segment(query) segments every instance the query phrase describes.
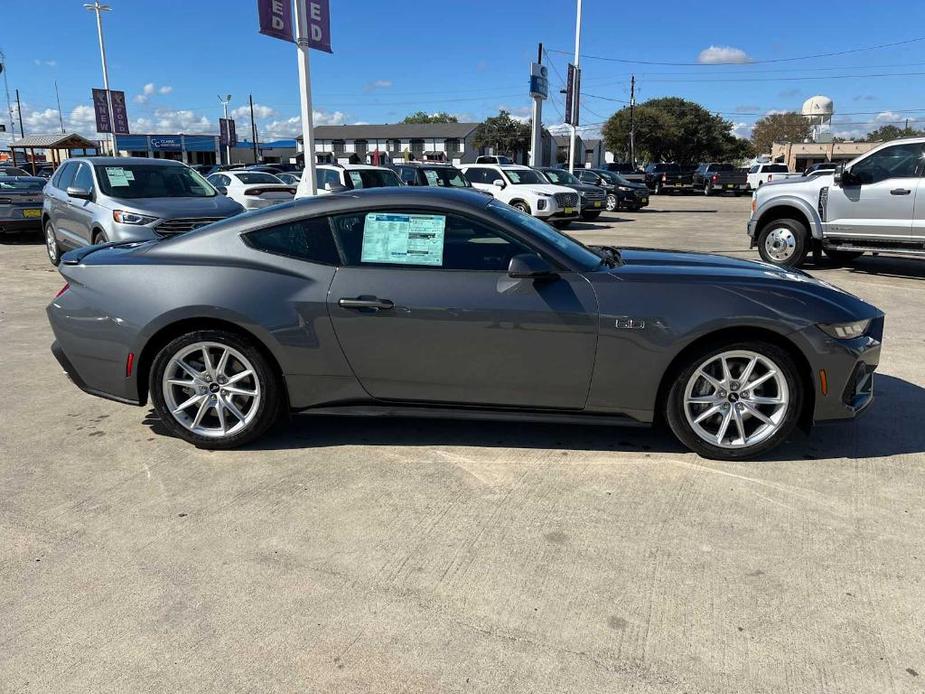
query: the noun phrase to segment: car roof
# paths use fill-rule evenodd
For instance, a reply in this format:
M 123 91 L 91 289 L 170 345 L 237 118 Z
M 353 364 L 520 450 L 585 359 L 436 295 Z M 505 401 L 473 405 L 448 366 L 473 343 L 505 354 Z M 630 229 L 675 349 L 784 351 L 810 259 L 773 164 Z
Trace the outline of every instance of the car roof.
M 379 166 L 360 164 L 318 164 L 315 168 L 324 168 L 338 170 L 336 169 L 347 170 L 386 170 L 391 171 L 390 168 L 383 166 Z
M 97 165 L 111 166 L 126 165 L 163 165 L 184 167 L 187 165 L 181 162 L 167 159 L 156 159 L 145 157 L 72 157 L 61 163 L 67 163 L 67 161 L 82 161 Z

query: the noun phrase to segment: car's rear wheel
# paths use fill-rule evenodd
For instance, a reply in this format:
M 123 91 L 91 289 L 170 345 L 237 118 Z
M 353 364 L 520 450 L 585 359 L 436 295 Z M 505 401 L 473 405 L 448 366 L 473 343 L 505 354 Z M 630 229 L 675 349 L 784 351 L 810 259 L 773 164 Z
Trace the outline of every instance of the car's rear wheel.
M 765 261 L 783 267 L 797 267 L 802 263 L 806 256 L 808 249 L 808 233 L 805 225 L 795 219 L 778 219 L 770 222 L 764 226 L 759 234 L 757 243 L 760 256 Z
M 711 184 L 708 182 L 704 184 L 703 192 L 705 196 L 710 196 L 713 192 Z
M 151 389 L 153 404 L 161 420 L 171 433 L 202 448 L 217 449 L 233 448 L 247 443 L 262 435 L 276 420 L 282 400 L 281 385 L 266 357 L 252 344 L 234 333 L 216 330 L 190 332 L 171 341 L 156 355 L 151 374 Z
M 616 195 L 611 193 L 607 195 L 605 205 L 607 211 L 612 212 L 617 210 L 619 206 L 619 203 Z
M 58 266 L 60 262 L 61 251 L 57 241 L 56 235 L 52 224 L 49 220 L 45 226 L 45 232 L 46 250 L 50 261 L 54 266 Z
M 656 196 L 662 193 L 662 185 L 660 181 L 656 181 L 654 187 L 653 192 Z
M 756 456 L 777 446 L 789 436 L 798 420 L 803 400 L 803 387 L 793 359 L 785 350 L 773 344 L 756 341 L 715 346 L 694 354 L 674 379 L 666 400 L 666 418 L 670 427 L 679 440 L 695 452 L 707 458 L 732 460 Z

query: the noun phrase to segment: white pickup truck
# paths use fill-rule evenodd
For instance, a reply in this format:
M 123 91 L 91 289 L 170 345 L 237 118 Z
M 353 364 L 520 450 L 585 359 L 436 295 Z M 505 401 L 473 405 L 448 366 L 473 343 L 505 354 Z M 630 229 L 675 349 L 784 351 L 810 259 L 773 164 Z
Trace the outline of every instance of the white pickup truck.
M 799 266 L 811 250 L 820 250 L 837 261 L 848 262 L 868 252 L 895 254 L 925 258 L 925 203 L 916 200 L 919 192 L 925 200 L 925 187 L 919 185 L 925 168 L 925 138 L 909 138 L 885 143 L 828 173 L 766 183 L 753 193 L 752 210 L 747 229 L 753 247 L 757 246 L 762 259 L 775 265 L 791 267 Z
M 750 167 L 747 175 L 746 184 L 746 189 L 751 190 L 756 190 L 761 186 L 768 182 L 773 180 L 778 181 L 801 176 L 801 174 L 790 172 L 786 165 L 777 163 L 756 163 Z

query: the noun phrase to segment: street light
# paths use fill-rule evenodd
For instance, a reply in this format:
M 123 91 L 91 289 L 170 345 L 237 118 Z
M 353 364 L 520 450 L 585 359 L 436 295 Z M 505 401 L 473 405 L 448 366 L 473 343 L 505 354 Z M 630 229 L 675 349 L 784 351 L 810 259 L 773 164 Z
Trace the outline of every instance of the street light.
M 104 86 L 105 93 L 109 118 L 110 130 L 109 135 L 110 151 L 113 156 L 117 156 L 113 131 L 114 127 L 114 123 L 112 105 L 110 95 L 108 71 L 102 25 L 102 12 L 106 12 L 111 11 L 111 7 L 100 3 L 99 0 L 95 0 L 92 4 L 84 4 L 83 7 L 88 11 L 95 12 L 97 23 L 98 37 L 101 56 Z
M 224 116 L 226 123 L 226 128 L 228 131 L 226 138 L 226 164 L 231 165 L 230 142 L 230 128 L 228 125 L 228 105 L 230 102 L 232 97 L 229 93 L 224 99 L 220 96 L 218 96 L 219 101 L 222 103 L 224 111 Z

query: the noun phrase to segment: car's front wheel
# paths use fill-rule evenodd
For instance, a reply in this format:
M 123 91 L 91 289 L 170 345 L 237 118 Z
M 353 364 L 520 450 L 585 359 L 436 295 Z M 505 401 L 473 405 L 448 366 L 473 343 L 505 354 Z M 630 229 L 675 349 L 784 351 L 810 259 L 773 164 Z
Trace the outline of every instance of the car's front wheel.
M 729 344 L 702 350 L 691 356 L 673 381 L 666 400 L 665 413 L 668 424 L 679 440 L 696 453 L 708 458 L 730 460 L 753 457 L 776 447 L 789 436 L 798 420 L 804 396 L 803 389 L 794 360 L 785 350 L 771 343 L 756 341 Z
M 511 206 L 518 210 L 527 214 L 531 214 L 531 210 L 528 204 L 523 201 L 518 200 L 511 203 Z
M 45 226 L 45 233 L 46 249 L 48 257 L 53 266 L 59 266 L 61 259 L 61 252 L 52 223 L 48 221 Z
M 757 243 L 760 256 L 764 261 L 783 267 L 797 267 L 803 262 L 808 251 L 808 233 L 805 225 L 795 219 L 778 219 L 770 222 L 763 227 L 759 234 Z
M 607 212 L 613 212 L 617 210 L 619 206 L 619 203 L 616 195 L 612 193 L 607 195 L 605 205 Z
M 267 359 L 252 343 L 233 333 L 219 330 L 206 330 L 188 333 L 173 340 L 157 353 L 151 372 L 151 391 L 153 404 L 162 422 L 171 433 L 202 448 L 229 449 L 248 443 L 263 434 L 276 420 L 283 400 L 279 380 Z

